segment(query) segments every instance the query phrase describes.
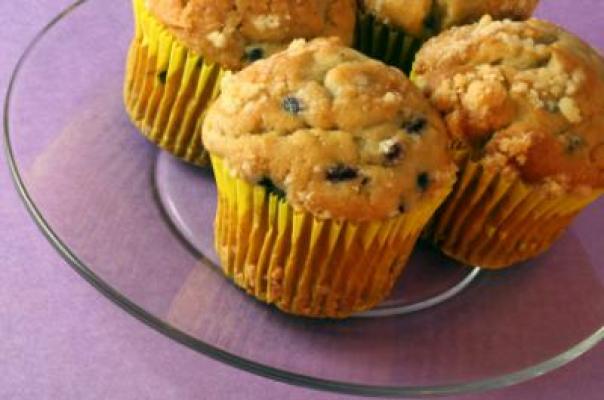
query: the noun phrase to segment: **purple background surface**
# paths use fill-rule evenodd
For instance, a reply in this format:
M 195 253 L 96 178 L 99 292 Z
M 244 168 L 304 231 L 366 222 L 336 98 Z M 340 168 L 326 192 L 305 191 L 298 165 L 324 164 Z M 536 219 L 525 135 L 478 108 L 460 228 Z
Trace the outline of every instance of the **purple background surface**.
M 141 399 L 184 399 L 193 398 L 216 399 L 301 399 L 342 399 L 348 397 L 320 393 L 272 382 L 222 365 L 170 341 L 134 319 L 100 295 L 69 268 L 38 231 L 13 190 L 7 168 L 0 168 L 0 247 L 0 399 Z M 604 391 L 604 346 L 600 345 L 594 351 L 556 372 L 519 386 L 486 394 L 458 397 L 454 399 L 599 399 Z M 0 90 L 4 93 L 10 71 L 24 47 L 37 31 L 69 1 L 24 0 L 16 2 L 0 1 Z M 600 22 L 604 16 L 604 9 L 599 0 L 581 0 L 581 8 L 593 10 L 582 20 L 569 23 L 593 34 L 587 39 L 604 43 Z M 566 5 L 572 1 L 560 1 L 559 19 L 563 21 Z

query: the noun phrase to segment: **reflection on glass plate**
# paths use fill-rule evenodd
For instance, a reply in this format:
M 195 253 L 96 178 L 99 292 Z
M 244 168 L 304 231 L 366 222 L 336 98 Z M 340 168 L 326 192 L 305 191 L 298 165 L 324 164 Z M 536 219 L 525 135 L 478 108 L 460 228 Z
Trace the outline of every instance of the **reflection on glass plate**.
M 166 214 L 176 229 L 191 246 L 206 258 L 209 263 L 219 269 L 219 260 L 214 248 L 214 236 L 213 223 L 216 212 L 216 188 L 211 170 L 197 168 L 183 163 L 163 151 L 159 156 L 156 168 L 155 181 L 160 202 Z M 370 318 L 402 315 L 427 309 L 450 299 L 464 290 L 479 275 L 479 268 L 467 268 L 445 259 L 426 246 L 420 246 L 416 251 L 406 267 L 402 278 L 389 299 L 375 309 L 357 315 L 356 317 Z

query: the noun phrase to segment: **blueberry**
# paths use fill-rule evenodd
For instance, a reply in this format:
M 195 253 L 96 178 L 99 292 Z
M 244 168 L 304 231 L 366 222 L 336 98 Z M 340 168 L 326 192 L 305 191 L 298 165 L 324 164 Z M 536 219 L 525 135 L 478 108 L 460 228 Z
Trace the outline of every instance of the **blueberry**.
M 423 117 L 416 117 L 408 121 L 403 124 L 403 129 L 405 129 L 408 133 L 413 134 L 422 134 L 427 125 L 427 120 Z
M 384 154 L 385 157 L 387 161 L 392 162 L 393 162 L 400 158 L 400 157 L 402 153 L 402 148 L 400 144 L 398 143 L 392 143 L 386 150 Z
M 427 190 L 430 185 L 430 177 L 428 173 L 426 172 L 421 172 L 417 177 L 417 185 L 418 187 L 422 192 Z
M 264 52 L 262 48 L 256 47 L 251 47 L 251 48 L 245 50 L 245 58 L 250 61 L 253 62 L 262 59 L 264 56 Z
M 269 178 L 267 177 L 263 177 L 258 183 L 259 185 L 264 187 L 266 190 L 267 194 L 276 196 L 280 199 L 281 199 L 285 198 L 286 194 L 285 193 L 282 189 L 275 185 L 273 181 Z
M 566 136 L 566 149 L 567 153 L 571 154 L 575 152 L 585 145 L 585 143 L 582 137 L 579 136 L 574 134 L 573 134 Z
M 340 182 L 344 181 L 353 180 L 358 177 L 358 170 L 355 168 L 343 165 L 339 163 L 338 165 L 331 167 L 327 170 L 326 177 L 328 181 L 335 182 Z
M 405 204 L 403 203 L 401 203 L 398 208 L 399 213 L 404 214 L 407 210 L 407 208 Z
M 288 96 L 283 99 L 282 104 L 282 108 L 287 112 L 295 115 L 301 112 L 302 110 L 302 106 L 299 100 L 295 97 L 291 96 Z
M 158 80 L 163 84 L 165 84 L 167 79 L 167 70 L 162 70 L 164 71 L 160 71 L 157 76 Z

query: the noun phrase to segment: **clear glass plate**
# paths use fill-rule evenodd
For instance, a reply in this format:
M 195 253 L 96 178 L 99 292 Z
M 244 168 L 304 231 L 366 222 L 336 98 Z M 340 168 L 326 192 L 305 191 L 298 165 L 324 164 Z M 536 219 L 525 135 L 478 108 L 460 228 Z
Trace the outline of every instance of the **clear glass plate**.
M 595 203 L 577 219 L 570 230 L 546 255 L 511 270 L 497 273 L 483 273 L 459 293 L 477 274 L 420 245 L 408 271 L 390 301 L 372 318 L 355 318 L 344 321 L 319 321 L 287 316 L 246 296 L 221 276 L 211 250 L 213 190 L 209 173 L 182 165 L 169 156 L 158 153 L 131 125 L 123 108 L 121 93 L 126 51 L 133 31 L 130 4 L 122 0 L 80 0 L 51 22 L 28 47 L 15 70 L 5 103 L 5 141 L 10 167 L 23 200 L 42 231 L 78 273 L 125 310 L 171 338 L 213 358 L 254 373 L 288 383 L 344 393 L 404 397 L 472 392 L 510 385 L 547 372 L 574 359 L 600 342 L 604 335 L 604 200 Z M 574 24 L 585 11 L 572 6 L 572 0 L 545 2 L 540 13 Z M 603 39 L 579 24 L 570 27 L 587 38 Z M 393 304 L 396 308 L 410 306 L 413 313 L 390 312 Z M 418 310 L 443 300 L 438 306 Z

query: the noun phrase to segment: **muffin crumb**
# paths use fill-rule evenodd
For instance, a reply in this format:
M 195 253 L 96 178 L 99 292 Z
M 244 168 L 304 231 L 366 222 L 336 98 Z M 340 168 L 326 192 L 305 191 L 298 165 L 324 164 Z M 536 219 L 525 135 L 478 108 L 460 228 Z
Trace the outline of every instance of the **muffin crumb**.
M 564 116 L 569 122 L 577 124 L 582 121 L 581 111 L 577 105 L 573 98 L 567 97 L 563 97 L 558 104 L 558 108 Z
M 263 31 L 280 28 L 281 24 L 281 18 L 277 15 L 272 14 L 268 15 L 260 15 L 256 16 L 251 20 L 255 28 L 261 31 Z
M 212 43 L 212 45 L 218 49 L 222 49 L 226 47 L 227 43 L 227 38 L 225 34 L 219 31 L 214 31 L 212 32 L 211 32 L 206 36 L 208 40 Z

